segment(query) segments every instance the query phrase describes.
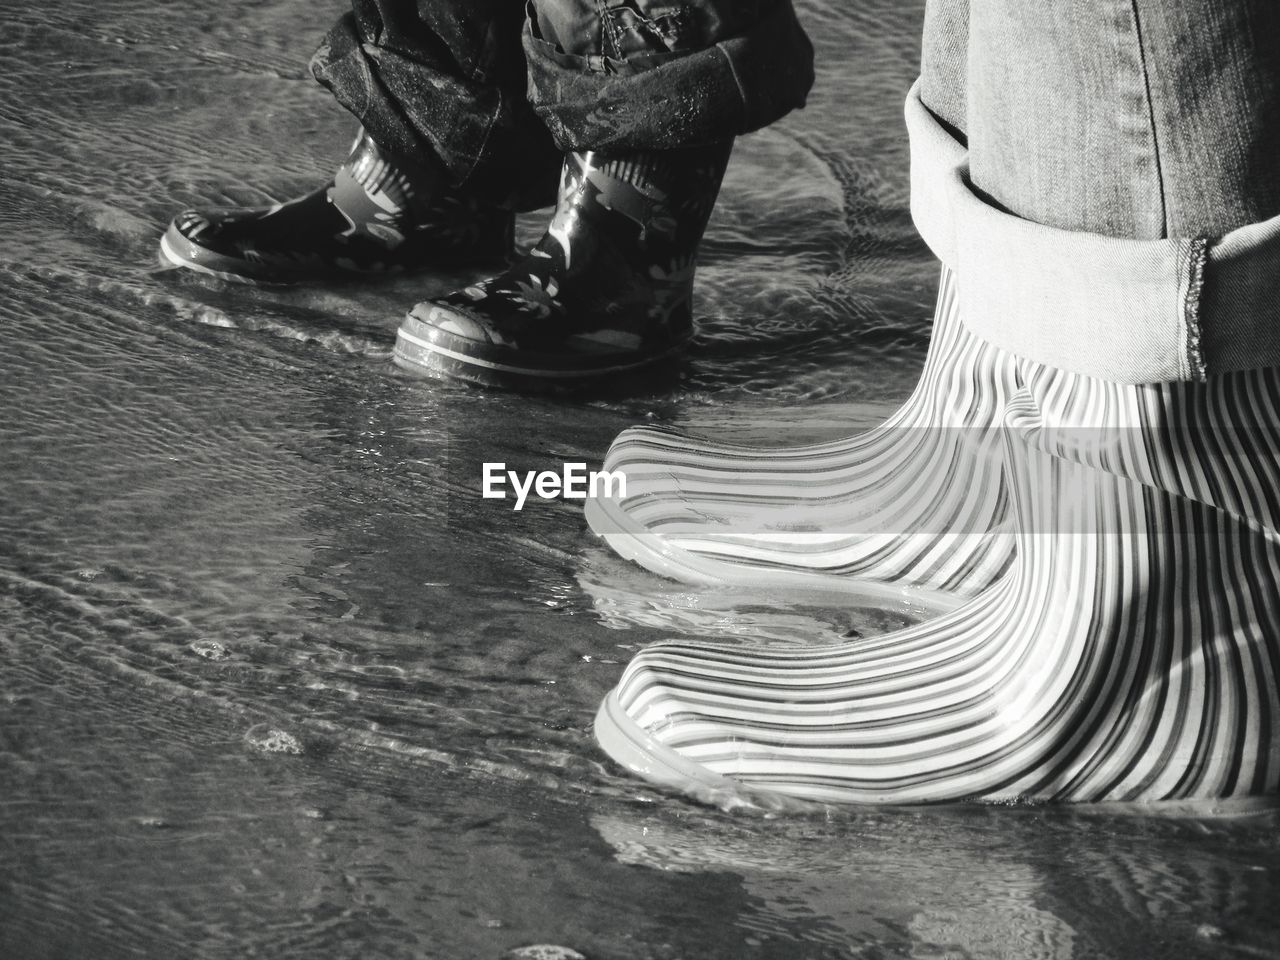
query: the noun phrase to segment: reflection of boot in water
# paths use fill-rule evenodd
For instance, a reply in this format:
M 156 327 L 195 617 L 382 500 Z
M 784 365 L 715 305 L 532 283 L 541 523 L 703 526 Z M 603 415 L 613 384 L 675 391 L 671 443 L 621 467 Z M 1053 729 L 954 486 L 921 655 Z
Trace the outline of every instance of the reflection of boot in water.
M 565 157 L 558 205 L 546 234 L 528 255 L 501 274 L 440 299 L 417 304 L 401 327 L 396 349 L 396 361 L 411 370 L 493 386 L 527 390 L 557 389 L 616 374 L 663 359 L 683 344 L 692 333 L 692 293 L 698 247 L 716 199 L 732 145 L 732 140 L 705 147 L 612 156 L 573 152 Z
M 696 586 L 656 581 L 653 576 L 597 547 L 586 551 L 577 571 L 577 585 L 592 601 L 594 613 L 603 625 L 618 630 L 638 628 L 659 632 L 653 639 L 674 634 L 715 639 L 736 638 L 811 646 L 850 638 L 875 636 L 916 623 L 959 605 L 958 599 L 936 608 L 907 604 L 900 595 L 882 596 L 858 581 L 836 581 L 844 589 L 824 591 L 774 590 L 717 586 Z
M 800 582 L 816 574 L 938 589 L 964 596 L 976 594 L 999 578 L 1012 557 L 1012 536 L 998 533 L 1008 509 L 1000 474 L 998 415 L 1012 387 L 1013 358 L 971 336 L 964 328 L 953 273 L 944 267 L 929 352 L 915 392 L 886 423 L 868 433 L 838 442 L 770 450 L 698 440 L 665 428 L 635 427 L 617 437 L 606 458 L 605 469 L 626 474 L 626 495 L 587 501 L 587 520 L 616 551 L 658 573 L 692 582 Z
M 161 260 L 230 279 L 282 282 L 305 280 L 339 280 L 345 277 L 383 274 L 463 263 L 481 264 L 503 258 L 511 252 L 514 216 L 448 189 L 439 170 L 387 154 L 363 132 L 331 182 L 297 199 L 265 208 L 185 211 L 174 219 L 161 241 Z
M 1204 384 L 1121 385 L 1018 362 L 1023 386 L 1008 404 L 1003 423 L 1006 464 L 1017 529 L 1017 563 L 996 586 L 938 620 L 870 641 L 797 650 L 669 642 L 639 653 L 597 715 L 596 734 L 608 753 L 651 780 L 705 793 L 737 791 L 831 802 L 926 802 L 971 798 L 1106 801 L 1241 799 L 1276 793 L 1280 776 L 1280 497 L 1280 376 L 1271 371 L 1226 375 Z
M 1071 865 L 1067 870 L 1046 872 L 1046 895 L 1062 905 L 1062 916 L 1077 926 L 1082 947 L 1120 957 L 1169 957 L 1274 956 L 1276 940 L 1275 912 L 1276 884 L 1272 870 L 1260 866 L 1274 861 L 1277 816 L 1274 812 L 1253 816 L 1203 820 L 1131 821 L 1118 825 L 1109 819 L 1098 825 L 1066 822 L 1046 835 L 1049 861 Z M 1079 843 L 1079 837 L 1093 835 L 1095 842 Z
M 681 816 L 679 823 L 653 816 L 627 817 L 595 814 L 590 824 L 613 848 L 618 861 L 670 873 L 728 873 L 740 877 L 748 897 L 736 922 L 741 928 L 763 932 L 776 947 L 783 940 L 836 947 L 831 956 L 862 955 L 991 958 L 1014 960 L 1070 960 L 1076 933 L 1045 904 L 1042 880 L 1028 864 L 989 847 L 990 833 L 968 833 L 944 815 L 933 823 L 903 820 L 900 831 L 882 821 L 866 835 L 857 829 L 830 829 L 803 818 L 792 823 Z M 791 955 L 810 956 L 801 945 Z M 986 831 L 1001 829 L 993 819 Z

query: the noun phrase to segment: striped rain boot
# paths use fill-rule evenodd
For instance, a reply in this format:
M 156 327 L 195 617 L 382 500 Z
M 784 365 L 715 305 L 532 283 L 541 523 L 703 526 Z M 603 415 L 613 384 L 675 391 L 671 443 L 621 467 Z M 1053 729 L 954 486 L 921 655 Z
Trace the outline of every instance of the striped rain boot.
M 160 261 L 231 280 L 276 283 L 330 281 L 452 265 L 493 263 L 511 255 L 513 240 L 514 215 L 445 188 L 441 172 L 388 155 L 363 131 L 331 182 L 299 198 L 265 208 L 185 211 L 173 220 L 160 242 Z
M 903 406 L 880 427 L 852 439 L 818 445 L 770 450 L 701 441 L 668 429 L 637 426 L 617 437 L 603 468 L 626 475 L 625 494 L 587 500 L 585 513 L 591 526 L 617 553 L 661 574 L 688 582 L 741 584 L 818 583 L 832 576 L 935 590 L 962 597 L 974 595 L 996 581 L 1012 561 L 1012 536 L 999 532 L 1007 515 L 1007 497 L 1001 481 L 998 416 L 1012 390 L 1013 357 L 975 338 L 963 326 L 953 272 L 943 266 L 930 349 L 916 389 Z
M 733 142 L 728 141 L 705 147 L 607 157 L 593 153 L 571 153 L 565 158 L 557 207 L 547 232 L 530 253 L 501 274 L 440 299 L 417 304 L 401 325 L 394 360 L 409 371 L 493 387 L 548 393 L 580 387 L 654 363 L 675 353 L 692 334 L 692 293 L 698 245 L 715 203 Z
M 925 624 L 868 641 L 796 649 L 665 642 L 638 653 L 596 716 L 597 739 L 613 758 L 645 778 L 721 802 L 919 803 L 968 800 L 1163 803 L 1182 811 L 1271 803 L 1280 785 L 1280 370 L 1231 374 L 1203 384 L 1118 385 L 1019 362 L 1025 380 L 1003 415 L 1007 474 L 1017 528 L 1016 563 L 1000 582 L 958 609 Z

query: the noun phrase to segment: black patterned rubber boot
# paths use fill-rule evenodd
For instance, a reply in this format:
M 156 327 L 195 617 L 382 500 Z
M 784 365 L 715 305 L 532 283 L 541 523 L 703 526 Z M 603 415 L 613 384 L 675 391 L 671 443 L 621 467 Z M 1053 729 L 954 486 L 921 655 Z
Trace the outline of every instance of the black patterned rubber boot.
M 185 211 L 174 219 L 160 242 L 160 260 L 227 279 L 265 282 L 328 281 L 451 265 L 500 262 L 512 253 L 514 215 L 448 190 L 439 172 L 390 158 L 363 132 L 330 183 L 297 199 L 265 208 Z
M 403 367 L 427 375 L 525 391 L 570 390 L 659 360 L 675 352 L 692 333 L 691 299 L 698 246 L 718 193 L 733 141 L 728 141 L 707 147 L 609 157 L 590 152 L 566 155 L 556 212 L 544 237 L 531 252 L 503 273 L 440 299 L 417 304 L 399 329 L 394 360 Z

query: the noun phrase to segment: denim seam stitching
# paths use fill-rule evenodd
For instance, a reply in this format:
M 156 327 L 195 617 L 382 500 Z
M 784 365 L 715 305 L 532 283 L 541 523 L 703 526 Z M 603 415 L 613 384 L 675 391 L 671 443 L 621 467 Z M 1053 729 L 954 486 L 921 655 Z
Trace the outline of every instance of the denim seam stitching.
M 466 174 L 460 178 L 460 183 L 464 183 L 474 175 L 481 164 L 493 132 L 504 105 L 505 93 L 498 90 L 498 101 L 492 114 L 485 126 L 484 138 L 474 153 L 470 168 Z
M 1189 274 L 1187 287 L 1184 297 L 1183 310 L 1186 327 L 1186 346 L 1191 378 L 1200 381 L 1207 380 L 1207 369 L 1202 348 L 1201 306 L 1204 277 L 1208 256 L 1208 238 L 1198 237 L 1191 241 L 1188 257 Z
M 613 23 L 605 0 L 597 0 L 596 4 L 597 10 L 597 15 L 601 25 L 602 33 L 601 41 L 602 54 L 607 58 L 610 54 L 605 48 L 604 42 L 607 34 L 608 43 L 612 50 L 613 59 L 623 60 L 620 36 L 616 27 Z
M 749 116 L 750 110 L 748 93 L 738 72 L 732 56 L 731 57 L 722 43 L 716 43 L 716 48 L 728 63 L 730 73 L 734 80 L 739 93 L 740 100 L 744 114 Z
M 1158 197 L 1160 204 L 1162 235 L 1168 237 L 1168 214 L 1163 166 L 1161 161 L 1159 137 L 1156 122 L 1155 107 L 1151 91 L 1150 74 L 1138 7 L 1138 0 L 1130 0 L 1132 23 L 1137 43 L 1138 64 L 1140 68 L 1151 139 L 1152 158 L 1154 163 Z

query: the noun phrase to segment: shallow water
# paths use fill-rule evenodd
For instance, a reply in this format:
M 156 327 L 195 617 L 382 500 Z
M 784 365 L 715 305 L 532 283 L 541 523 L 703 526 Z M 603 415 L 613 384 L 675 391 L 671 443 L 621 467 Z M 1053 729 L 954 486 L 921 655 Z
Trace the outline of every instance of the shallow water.
M 8 13 L 0 57 L 0 410 L 0 958 L 159 957 L 495 957 L 521 943 L 566 943 L 594 958 L 1223 957 L 1277 955 L 1277 816 L 1202 822 L 1025 809 L 879 810 L 769 819 L 724 813 L 653 791 L 609 765 L 589 734 L 593 711 L 635 649 L 664 635 L 753 636 L 800 643 L 894 628 L 904 617 L 820 599 L 683 589 L 613 558 L 589 536 L 576 504 L 532 504 L 521 513 L 475 495 L 484 460 L 530 469 L 601 456 L 613 434 L 634 421 L 676 422 L 762 442 L 854 431 L 881 418 L 910 387 L 926 336 L 936 269 L 910 228 L 900 102 L 915 70 L 921 9 L 884 0 L 800 5 L 819 48 L 820 78 L 807 110 L 738 145 L 700 271 L 701 333 L 683 370 L 642 397 L 576 404 L 488 394 L 411 379 L 390 366 L 390 343 L 406 305 L 466 275 L 314 290 L 223 286 L 155 266 L 155 242 L 169 215 L 192 202 L 278 200 L 328 174 L 353 128 L 304 71 L 311 45 L 337 9 L 284 0 L 199 5 L 80 1 Z

